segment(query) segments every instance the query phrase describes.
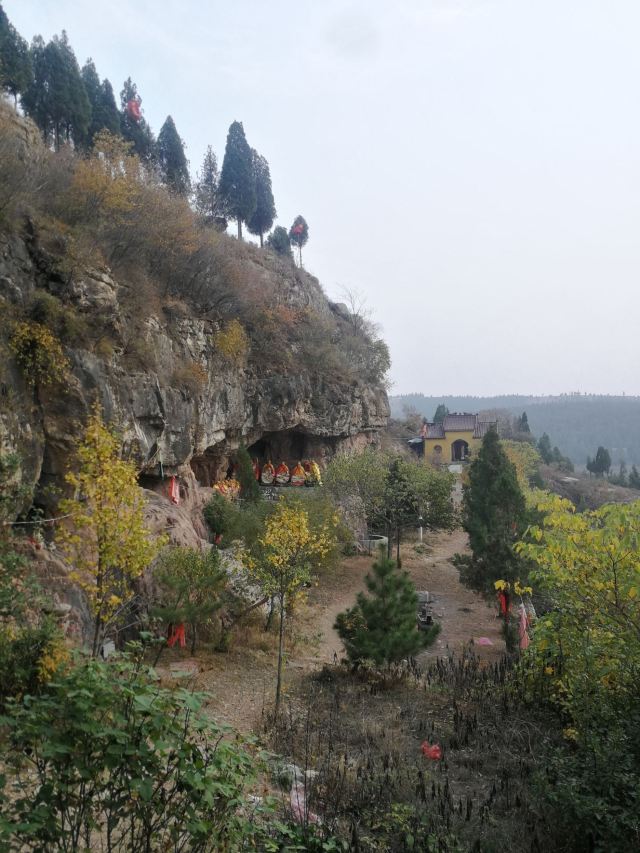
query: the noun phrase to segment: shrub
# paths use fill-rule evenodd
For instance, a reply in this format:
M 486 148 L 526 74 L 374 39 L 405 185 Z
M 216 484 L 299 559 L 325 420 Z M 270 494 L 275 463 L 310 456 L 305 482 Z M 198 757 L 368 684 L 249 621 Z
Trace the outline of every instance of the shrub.
M 208 380 L 208 374 L 205 368 L 199 362 L 191 361 L 183 364 L 174 370 L 172 377 L 172 384 L 184 389 L 193 397 L 198 396 L 204 388 Z
M 243 849 L 255 835 L 254 810 L 243 793 L 257 770 L 256 760 L 243 745 L 229 736 L 202 712 L 204 696 L 183 690 L 170 691 L 159 688 L 153 676 L 137 660 L 125 659 L 107 664 L 88 660 L 56 678 L 40 696 L 10 703 L 4 722 L 6 737 L 4 745 L 5 789 L 0 806 L 0 840 L 10 849 L 55 850 L 104 849 L 135 852 L 188 849 L 192 851 Z
M 205 520 L 210 530 L 214 537 L 220 537 L 226 534 L 232 525 L 232 521 L 237 511 L 231 502 L 219 494 L 215 494 L 205 506 L 203 512 Z
M 216 349 L 227 361 L 236 366 L 239 366 L 245 358 L 249 350 L 249 338 L 242 324 L 238 320 L 234 319 L 229 322 L 225 328 L 215 333 L 214 338 L 214 344 Z
M 45 291 L 39 291 L 34 297 L 30 306 L 29 313 L 32 320 L 47 327 L 65 343 L 80 346 L 86 342 L 89 336 L 89 328 L 86 321 L 72 306 L 63 304 L 56 296 Z
M 63 352 L 60 342 L 48 328 L 36 322 L 23 321 L 16 325 L 10 340 L 10 346 L 28 382 L 32 384 L 48 385 L 61 382 L 65 377 L 68 367 L 68 362 Z

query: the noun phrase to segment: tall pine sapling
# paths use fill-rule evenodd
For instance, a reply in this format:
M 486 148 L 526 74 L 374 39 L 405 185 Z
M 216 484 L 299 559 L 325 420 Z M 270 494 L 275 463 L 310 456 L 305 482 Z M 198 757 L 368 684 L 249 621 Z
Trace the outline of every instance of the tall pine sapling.
M 194 188 L 194 200 L 196 210 L 206 224 L 225 230 L 227 223 L 224 206 L 219 191 L 219 174 L 217 158 L 211 146 L 208 146 Z
M 168 115 L 163 125 L 158 136 L 156 148 L 156 157 L 162 180 L 169 189 L 179 195 L 185 196 L 189 194 L 191 186 L 188 164 L 184 149 L 184 144 L 178 133 L 172 117 Z
M 417 654 L 433 641 L 439 630 L 436 625 L 431 631 L 420 632 L 417 626 L 418 597 L 414 586 L 406 572 L 399 570 L 392 560 L 386 559 L 381 555 L 372 567 L 372 572 L 366 576 L 365 583 L 369 594 L 359 593 L 355 606 L 338 615 L 334 626 L 342 640 L 348 657 L 355 665 L 365 660 L 371 660 L 379 666 L 391 664 Z

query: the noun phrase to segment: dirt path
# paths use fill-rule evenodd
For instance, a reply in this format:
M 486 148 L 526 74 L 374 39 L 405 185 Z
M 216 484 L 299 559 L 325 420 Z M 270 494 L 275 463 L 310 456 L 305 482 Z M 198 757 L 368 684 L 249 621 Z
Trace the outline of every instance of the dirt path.
M 457 570 L 450 561 L 453 555 L 466 549 L 466 535 L 458 530 L 451 534 L 441 533 L 425 537 L 423 548 L 416 549 L 415 542 L 403 545 L 403 565 L 419 590 L 429 590 L 435 598 L 435 615 L 442 628 L 436 643 L 420 656 L 424 660 L 460 651 L 471 641 L 480 659 L 488 662 L 499 659 L 504 651 L 499 620 L 495 618 L 495 609 L 487 605 L 481 597 L 460 584 Z M 276 639 L 273 634 L 265 634 L 257 624 L 240 629 L 231 650 L 225 654 L 199 653 L 196 664 L 199 672 L 188 680 L 195 688 L 210 693 L 209 710 L 219 721 L 233 726 L 243 732 L 249 732 L 259 726 L 262 711 L 271 704 L 275 685 Z M 342 644 L 333 627 L 337 614 L 352 606 L 359 591 L 365 588 L 364 579 L 373 561 L 368 557 L 345 558 L 337 570 L 310 591 L 308 607 L 298 613 L 294 629 L 295 643 L 287 663 L 287 680 L 292 684 L 298 675 L 343 657 Z M 479 637 L 487 638 L 492 645 L 477 645 Z M 165 666 L 179 658 L 168 656 Z

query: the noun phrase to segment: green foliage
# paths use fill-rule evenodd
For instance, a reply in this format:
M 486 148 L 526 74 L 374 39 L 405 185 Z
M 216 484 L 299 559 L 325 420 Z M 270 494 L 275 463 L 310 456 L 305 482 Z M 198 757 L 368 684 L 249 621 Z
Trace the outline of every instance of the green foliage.
M 628 487 L 635 489 L 640 489 L 640 473 L 635 465 L 633 465 L 629 474 L 628 481 Z
M 30 487 L 21 483 L 21 456 L 16 453 L 0 453 L 0 522 L 13 519 L 22 507 L 25 500 L 30 494 Z
M 87 133 L 87 146 L 92 147 L 96 134 L 102 130 L 106 130 L 115 135 L 120 133 L 120 121 L 111 83 L 105 79 L 101 83 L 93 59 L 88 59 L 81 71 L 82 78 L 91 108 L 91 117 Z
M 256 208 L 247 222 L 247 227 L 250 232 L 260 238 L 260 245 L 263 246 L 263 236 L 272 226 L 276 216 L 276 210 L 273 196 L 270 172 L 267 160 L 254 149 L 252 149 L 253 166 L 256 189 Z
M 178 133 L 174 122 L 171 116 L 167 116 L 158 136 L 156 149 L 157 153 L 156 158 L 162 181 L 174 192 L 185 197 L 190 191 L 191 185 L 187 161 L 184 149 L 184 144 Z
M 299 263 L 301 266 L 301 251 L 308 241 L 309 231 L 308 225 L 303 216 L 298 215 L 295 219 L 289 231 L 289 239 L 292 244 L 298 247 L 299 255 Z
M 230 217 L 237 221 L 238 231 L 238 239 L 242 239 L 242 222 L 248 222 L 255 210 L 257 201 L 252 150 L 247 143 L 242 123 L 234 121 L 229 128 L 219 185 L 219 194 Z
M 435 412 L 433 423 L 443 423 L 444 419 L 449 413 L 449 409 L 443 404 L 439 404 Z
M 212 534 L 216 537 L 222 537 L 228 532 L 232 525 L 234 516 L 237 514 L 238 510 L 232 503 L 220 494 L 215 494 L 207 503 L 204 508 L 203 513 L 206 522 Z
M 32 83 L 22 97 L 22 102 L 26 112 L 30 115 L 42 130 L 45 141 L 53 141 L 57 150 L 63 140 L 71 141 L 77 146 L 86 144 L 91 114 L 91 107 L 76 58 L 64 30 L 61 36 L 55 36 L 46 46 L 40 36 L 34 39 L 31 50 L 31 55 L 34 72 Z
M 9 93 L 17 103 L 17 96 L 23 94 L 30 86 L 32 79 L 32 69 L 28 46 L 26 42 L 15 29 L 8 19 L 1 5 L 0 7 L 0 90 Z
M 58 339 L 49 329 L 39 323 L 33 322 L 20 322 L 15 326 L 10 341 L 10 347 L 28 382 L 34 385 L 48 385 L 61 382 L 65 377 L 68 367 L 68 363 Z
M 188 548 L 173 548 L 163 554 L 154 571 L 154 578 L 159 588 L 159 595 L 157 603 L 152 610 L 152 615 L 161 619 L 167 623 L 185 623 L 191 626 L 191 654 L 195 653 L 197 638 L 200 629 L 208 623 L 223 604 L 222 596 L 227 584 L 227 574 L 221 564 L 219 552 L 212 548 L 204 552 Z
M 586 467 L 589 472 L 601 477 L 604 473 L 608 473 L 611 467 L 611 458 L 608 450 L 602 446 L 599 446 L 594 459 L 587 457 Z
M 267 247 L 282 257 L 290 259 L 293 258 L 289 236 L 285 228 L 281 226 L 276 226 L 276 227 L 267 239 Z
M 194 189 L 195 208 L 206 224 L 214 226 L 222 225 L 223 221 L 226 229 L 225 209 L 219 194 L 219 175 L 217 159 L 212 147 L 208 145 L 202 166 L 197 178 Z
M 516 425 L 516 430 L 517 432 L 529 434 L 531 432 L 528 420 L 527 413 L 523 412 L 521 416 L 517 418 Z
M 3 719 L 4 743 L 3 755 L 5 792 L 0 805 L 0 840 L 11 849 L 50 850 L 99 849 L 106 841 L 109 850 L 136 853 L 151 851 L 188 849 L 192 851 L 237 850 L 257 839 L 255 807 L 250 805 L 244 792 L 259 766 L 248 749 L 221 729 L 202 711 L 204 696 L 183 690 L 170 691 L 159 688 L 155 678 L 137 662 L 124 659 L 108 665 L 93 661 L 83 662 L 56 678 L 41 695 L 10 704 Z
M 124 139 L 132 144 L 133 150 L 143 164 L 150 165 L 154 163 L 156 150 L 153 132 L 143 116 L 137 120 L 130 115 L 127 109 L 128 102 L 136 99 L 141 105 L 142 101 L 139 95 L 136 84 L 129 77 L 124 83 L 120 95 L 121 108 L 120 113 L 120 129 Z
M 235 475 L 240 484 L 240 496 L 242 500 L 254 503 L 261 499 L 261 494 L 260 487 L 256 479 L 251 458 L 245 446 L 241 446 L 237 451 L 235 455 Z
M 544 432 L 538 442 L 538 451 L 544 463 L 549 465 L 553 460 L 553 455 L 550 438 L 546 432 Z
M 464 490 L 462 519 L 464 529 L 468 533 L 472 556 L 471 560 L 460 561 L 462 580 L 473 588 L 485 591 L 492 591 L 494 580 L 503 579 L 510 581 L 521 577 L 523 566 L 514 551 L 514 545 L 527 525 L 525 499 L 519 486 L 516 469 L 505 453 L 495 430 L 490 430 L 485 436 L 480 449 L 469 471 L 469 482 Z
M 432 632 L 420 632 L 417 627 L 417 616 L 418 598 L 414 586 L 407 573 L 397 569 L 393 561 L 381 557 L 372 566 L 372 573 L 366 576 L 365 581 L 369 595 L 359 593 L 355 606 L 337 616 L 335 627 L 343 642 L 349 660 L 355 664 L 370 659 L 378 665 L 387 665 L 415 655 L 436 638 L 437 628 Z

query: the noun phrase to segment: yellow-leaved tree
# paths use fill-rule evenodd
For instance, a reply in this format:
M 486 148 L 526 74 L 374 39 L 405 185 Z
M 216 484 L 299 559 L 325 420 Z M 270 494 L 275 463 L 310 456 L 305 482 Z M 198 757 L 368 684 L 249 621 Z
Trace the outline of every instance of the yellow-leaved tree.
M 337 518 L 316 530 L 312 528 L 308 513 L 303 507 L 281 500 L 266 522 L 264 534 L 259 540 L 258 556 L 251 564 L 253 573 L 266 594 L 277 599 L 279 614 L 279 636 L 275 712 L 278 713 L 281 699 L 284 641 L 284 622 L 287 608 L 296 595 L 303 593 L 304 585 L 309 583 L 313 571 L 320 567 L 335 546 Z
M 60 501 L 60 512 L 69 517 L 59 529 L 57 542 L 73 566 L 71 577 L 86 593 L 95 621 L 92 648 L 93 657 L 97 655 L 106 629 L 131 597 L 132 583 L 154 559 L 163 542 L 152 538 L 143 518 L 143 500 L 134 465 L 120 458 L 118 440 L 103 422 L 100 409 L 96 406 L 90 416 L 82 442 L 76 452 L 80 470 L 67 473 L 65 480 L 74 490 L 74 497 Z

